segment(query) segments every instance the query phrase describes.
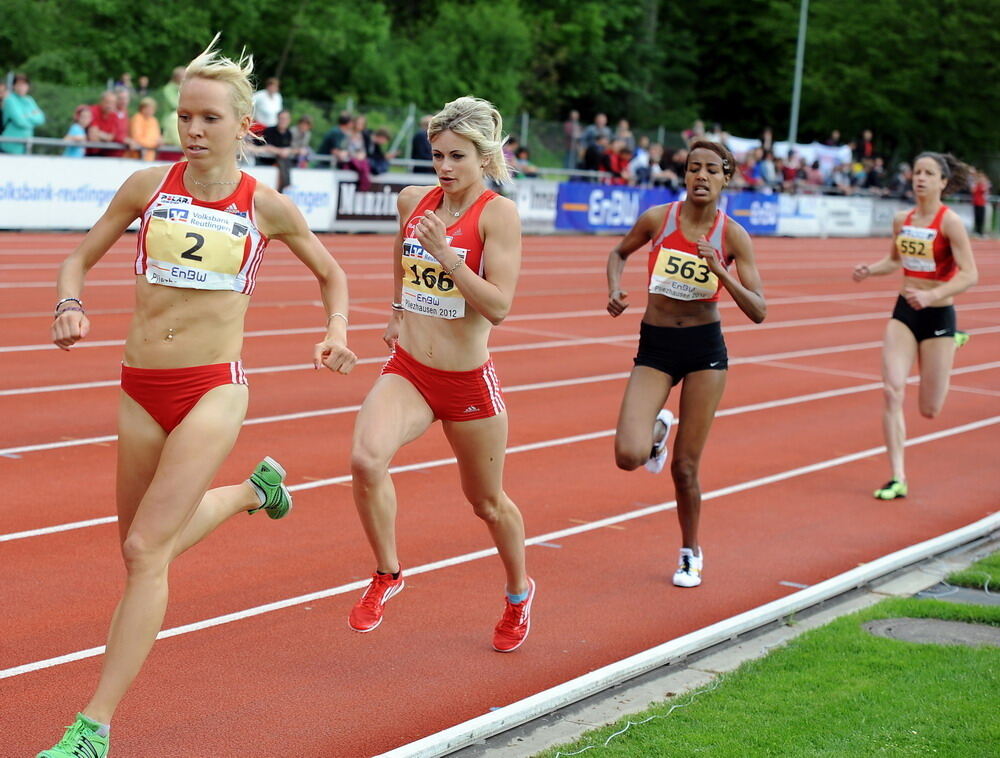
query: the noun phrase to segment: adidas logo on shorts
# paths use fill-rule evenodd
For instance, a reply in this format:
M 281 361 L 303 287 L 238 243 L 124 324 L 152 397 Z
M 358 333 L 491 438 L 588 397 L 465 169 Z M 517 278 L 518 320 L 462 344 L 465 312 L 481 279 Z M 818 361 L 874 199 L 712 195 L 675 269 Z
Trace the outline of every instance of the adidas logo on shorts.
M 468 413 L 477 412 L 480 410 L 477 406 L 471 405 L 465 409 L 464 413 Z

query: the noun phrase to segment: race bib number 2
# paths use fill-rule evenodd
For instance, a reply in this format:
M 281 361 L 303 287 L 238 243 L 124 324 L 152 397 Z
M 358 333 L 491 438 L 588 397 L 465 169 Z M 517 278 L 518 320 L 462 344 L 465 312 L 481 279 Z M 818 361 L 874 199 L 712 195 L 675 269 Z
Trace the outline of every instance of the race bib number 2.
M 650 282 L 649 293 L 658 294 L 680 300 L 697 300 L 712 297 L 718 289 L 718 278 L 698 255 L 663 247 L 659 251 Z
M 446 319 L 462 318 L 465 314 L 465 301 L 451 276 L 443 270 L 442 266 L 435 258 L 425 251 L 415 238 L 407 238 L 403 243 L 403 257 L 402 304 L 407 311 Z M 451 248 L 465 261 L 468 251 L 460 248 Z
M 916 272 L 933 272 L 936 267 L 933 252 L 933 246 L 938 230 L 919 227 L 904 226 L 901 230 L 896 242 L 897 250 L 900 255 L 904 269 Z

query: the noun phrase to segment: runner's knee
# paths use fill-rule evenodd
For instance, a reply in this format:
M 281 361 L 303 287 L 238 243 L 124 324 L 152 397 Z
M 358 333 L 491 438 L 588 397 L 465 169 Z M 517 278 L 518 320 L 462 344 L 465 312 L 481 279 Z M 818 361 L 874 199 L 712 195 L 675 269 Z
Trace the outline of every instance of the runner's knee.
M 488 524 L 495 524 L 500 520 L 503 508 L 503 499 L 501 493 L 487 495 L 481 495 L 468 498 L 473 508 L 475 515 Z
M 671 459 L 671 473 L 675 486 L 679 490 L 698 490 L 700 486 L 698 479 L 699 460 L 681 455 L 677 455 Z
M 617 467 L 626 471 L 632 471 L 637 469 L 643 465 L 649 458 L 650 454 L 650 449 L 637 448 L 636 446 L 627 446 L 616 442 L 615 449 L 615 459 Z

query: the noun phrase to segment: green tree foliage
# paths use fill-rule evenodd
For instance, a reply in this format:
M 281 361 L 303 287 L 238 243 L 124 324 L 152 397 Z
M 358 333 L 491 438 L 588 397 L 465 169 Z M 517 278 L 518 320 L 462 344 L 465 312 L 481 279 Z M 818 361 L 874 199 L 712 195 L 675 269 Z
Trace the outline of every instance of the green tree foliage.
M 471 93 L 494 100 L 509 117 L 523 109 L 538 119 L 561 120 L 569 108 L 579 109 L 585 121 L 601 110 L 613 120 L 625 116 L 638 128 L 680 130 L 696 117 L 721 123 L 729 133 L 752 137 L 769 124 L 779 140 L 787 134 L 800 0 L 634 0 L 628 3 L 585 0 L 292 0 L 287 3 L 259 0 L 178 0 L 138 3 L 128 0 L 0 0 L 0 69 L 28 71 L 38 82 L 98 88 L 124 71 L 149 75 L 154 88 L 164 84 L 172 68 L 191 59 L 220 30 L 224 51 L 236 55 L 245 44 L 255 55 L 259 77 L 280 74 L 287 98 L 332 103 L 350 97 L 367 108 L 396 109 L 413 102 L 424 113 L 459 95 Z M 799 131 L 800 139 L 822 139 L 837 127 L 846 140 L 871 127 L 884 150 L 902 158 L 924 148 L 944 149 L 973 158 L 1000 151 L 1000 135 L 991 116 L 1000 92 L 996 52 L 1000 47 L 1000 27 L 995 20 L 997 0 L 811 0 Z

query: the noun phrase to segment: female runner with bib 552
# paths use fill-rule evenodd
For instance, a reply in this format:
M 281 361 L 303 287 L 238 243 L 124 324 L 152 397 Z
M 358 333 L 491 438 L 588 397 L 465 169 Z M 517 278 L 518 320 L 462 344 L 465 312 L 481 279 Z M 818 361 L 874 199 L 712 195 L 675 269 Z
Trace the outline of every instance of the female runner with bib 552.
M 357 632 L 372 632 L 382 621 L 385 602 L 405 587 L 395 540 L 396 494 L 387 468 L 399 448 L 421 436 L 438 419 L 457 459 L 463 493 L 477 516 L 486 522 L 506 572 L 506 603 L 493 637 L 494 650 L 507 653 L 520 646 L 528 634 L 534 586 L 525 569 L 524 529 L 520 512 L 501 487 L 508 423 L 502 392 L 487 347 L 492 326 L 501 323 L 510 310 L 519 272 L 521 253 L 520 224 L 515 204 L 484 187 L 484 175 L 502 183 L 510 177 L 503 156 L 502 118 L 490 102 L 465 96 L 447 104 L 432 120 L 427 130 L 440 187 L 409 186 L 398 197 L 400 228 L 393 250 L 394 292 L 391 317 L 383 338 L 394 352 L 364 402 L 356 421 L 352 460 L 354 499 L 376 559 L 376 570 L 365 592 L 350 613 L 349 626 Z
M 608 257 L 609 313 L 616 318 L 628 307 L 627 294 L 620 288 L 621 275 L 628 257 L 650 240 L 648 301 L 640 328 L 639 348 L 620 409 L 615 440 L 615 456 L 618 467 L 630 471 L 644 465 L 655 474 L 662 470 L 667 456 L 667 438 L 674 420 L 671 412 L 663 408 L 673 386 L 682 381 L 678 428 L 671 465 L 682 539 L 678 568 L 673 577 L 674 586 L 693 587 L 702 583 L 703 555 L 698 536 L 701 500 L 698 472 L 702 452 L 725 385 L 728 362 L 717 303 L 723 286 L 750 320 L 760 324 L 766 316 L 766 305 L 749 234 L 717 208 L 720 195 L 734 173 L 735 160 L 722 144 L 701 140 L 692 143 L 685 167 L 686 200 L 653 207 L 644 212 Z M 727 271 L 731 262 L 736 262 L 738 280 Z
M 950 155 L 925 151 L 914 161 L 912 184 L 917 203 L 915 208 L 897 213 L 893 223 L 893 240 L 889 255 L 872 265 L 859 264 L 853 271 L 853 279 L 859 282 L 869 277 L 890 274 L 903 267 L 904 277 L 894 310 L 885 330 L 882 354 L 882 371 L 884 386 L 883 430 L 891 471 L 891 479 L 873 493 L 877 499 L 888 500 L 905 497 L 908 493 L 904 462 L 905 426 L 903 403 L 906 380 L 915 360 L 919 360 L 919 411 L 925 418 L 934 418 L 940 412 L 946 398 L 956 347 L 968 341 L 968 334 L 956 331 L 954 297 L 976 284 L 978 276 L 967 232 L 959 216 L 942 203 L 942 194 L 967 190 L 967 167 Z
M 266 244 L 272 238 L 281 239 L 316 276 L 329 317 L 325 338 L 314 347 L 314 365 L 347 374 L 357 359 L 346 345 L 347 283 L 343 271 L 309 229 L 293 202 L 238 170 L 237 157 L 250 128 L 252 58 L 244 55 L 237 63 L 219 55 L 212 44 L 187 67 L 180 89 L 178 124 L 186 162 L 137 171 L 125 181 L 98 222 L 60 268 L 53 342 L 67 350 L 90 331 L 81 298 L 86 274 L 137 217 L 141 219 L 135 264 L 136 288 L 134 314 L 125 344 L 118 421 L 117 508 L 121 551 L 127 574 L 124 592 L 112 619 L 101 676 L 91 699 L 57 745 L 39 754 L 40 758 L 102 757 L 107 754 L 111 718 L 149 653 L 164 618 L 168 594 L 168 569 L 171 561 L 237 512 L 264 510 L 272 518 L 282 518 L 292 506 L 281 466 L 266 457 L 242 484 L 207 490 L 235 442 L 249 404 L 247 384 L 240 360 L 245 315 Z M 154 746 L 134 747 L 132 754 L 156 755 Z

